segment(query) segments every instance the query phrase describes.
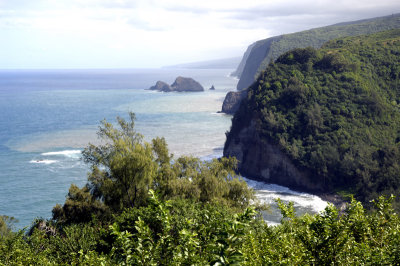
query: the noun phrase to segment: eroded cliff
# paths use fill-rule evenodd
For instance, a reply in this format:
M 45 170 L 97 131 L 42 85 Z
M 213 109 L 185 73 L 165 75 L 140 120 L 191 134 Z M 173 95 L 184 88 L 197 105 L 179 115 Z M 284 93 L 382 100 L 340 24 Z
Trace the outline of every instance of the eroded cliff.
M 330 41 L 317 50 L 313 48 L 295 49 L 282 55 L 267 67 L 247 90 L 247 94 L 233 118 L 231 130 L 227 134 L 227 138 L 224 149 L 224 156 L 235 156 L 239 161 L 239 172 L 248 177 L 310 191 L 329 191 L 333 189 L 345 190 L 367 203 L 377 195 L 388 195 L 400 192 L 400 82 L 400 29 L 372 34 L 343 38 Z
M 294 165 L 289 157 L 282 152 L 278 146 L 269 142 L 261 136 L 256 124 L 255 119 L 250 119 L 249 124 L 241 128 L 238 133 L 228 139 L 225 145 L 224 152 L 224 156 L 229 157 L 236 157 L 239 162 L 238 166 L 242 175 L 265 182 L 278 184 L 296 189 L 315 192 L 324 190 L 324 185 L 320 182 L 316 182 L 310 178 L 312 176 L 310 172 L 304 169 L 300 169 Z

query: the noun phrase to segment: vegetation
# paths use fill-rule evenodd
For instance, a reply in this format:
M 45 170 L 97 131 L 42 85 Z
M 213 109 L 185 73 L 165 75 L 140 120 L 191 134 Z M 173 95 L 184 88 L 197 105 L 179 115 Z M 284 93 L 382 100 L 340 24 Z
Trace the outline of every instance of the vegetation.
M 344 196 L 353 193 L 369 206 L 366 210 L 355 198 L 342 211 L 330 204 L 321 214 L 296 216 L 293 203 L 285 204 L 277 200 L 283 217 L 279 225 L 267 226 L 253 204 L 254 194 L 235 172 L 237 161 L 231 157 L 205 162 L 193 157 L 181 157 L 176 159 L 170 154 L 164 138 L 157 138 L 148 143 L 134 129 L 135 115 L 131 113 L 128 120 L 119 118 L 116 126 L 104 120 L 99 129 L 99 136 L 104 140 L 100 146 L 90 145 L 83 151 L 83 160 L 91 166 L 87 185 L 81 188 L 71 185 L 64 205 L 54 206 L 52 220 L 36 220 L 28 231 L 12 232 L 13 218 L 0 215 L 0 265 L 236 265 L 274 265 L 278 264 L 299 265 L 400 265 L 400 218 L 394 209 L 399 207 L 391 193 L 399 191 L 400 149 L 399 79 L 400 71 L 400 29 L 372 35 L 339 39 L 329 42 L 320 50 L 310 48 L 294 50 L 283 55 L 270 65 L 250 89 L 248 96 L 235 116 L 229 138 L 245 124 L 256 118 L 258 131 L 267 141 L 274 142 L 300 167 L 308 168 L 313 174 L 316 182 L 323 182 L 327 188 L 341 189 Z M 388 194 L 371 201 L 367 201 L 379 194 Z
M 258 77 L 263 70 L 268 66 L 270 62 L 274 61 L 283 54 L 293 49 L 311 47 L 318 49 L 326 42 L 334 39 L 349 36 L 356 36 L 364 34 L 370 34 L 400 28 L 400 14 L 395 14 L 389 16 L 365 20 L 346 23 L 342 23 L 330 26 L 317 28 L 295 33 L 283 35 L 261 40 L 253 44 L 252 53 L 247 56 L 251 59 L 248 59 L 244 68 L 242 77 L 240 70 L 238 73 L 241 79 L 238 85 L 239 90 L 244 89 L 251 85 Z
M 357 22 L 351 23 L 343 23 L 326 27 L 318 28 L 291 34 L 284 35 L 276 42 L 272 43 L 270 51 L 259 66 L 256 76 L 264 70 L 272 60 L 276 60 L 279 56 L 286 52 L 296 48 L 309 47 L 319 48 L 327 41 L 341 37 L 350 36 L 355 36 L 375 33 L 377 32 L 400 28 L 400 14 L 394 15 Z
M 287 205 L 277 200 L 284 218 L 279 226 L 268 226 L 250 203 L 254 194 L 234 173 L 235 159 L 225 159 L 202 162 L 197 158 L 182 157 L 175 160 L 169 153 L 164 139 L 153 139 L 152 144 L 144 142 L 142 136 L 134 130 L 134 114 L 130 114 L 130 121 L 118 118 L 118 129 L 104 120 L 98 134 L 105 139 L 104 144 L 99 146 L 89 145 L 83 153 L 85 161 L 91 165 L 87 186 L 81 188 L 71 185 L 65 204 L 54 208 L 52 221 L 37 220 L 26 234 L 22 231 L 14 233 L 8 229 L 12 219 L 4 216 L 0 219 L 0 265 L 225 265 L 324 264 L 400 264 L 400 219 L 391 206 L 392 198 L 381 198 L 374 203 L 374 210 L 367 214 L 361 204 L 354 199 L 341 214 L 334 206 L 330 205 L 321 214 L 296 217 L 292 203 Z
M 18 221 L 13 217 L 10 217 L 5 215 L 1 215 L 3 216 L 0 216 L 0 237 L 7 236 L 10 234 L 14 223 Z
M 116 128 L 109 122 L 103 121 L 98 133 L 104 144 L 97 146 L 90 144 L 83 152 L 83 160 L 91 166 L 91 171 L 88 176 L 88 183 L 83 189 L 71 184 L 65 204 L 56 206 L 53 210 L 53 218 L 59 223 L 65 224 L 90 221 L 93 216 L 102 219 L 109 219 L 112 214 L 123 212 L 127 208 L 135 208 L 147 205 L 148 193 L 151 188 L 164 200 L 179 198 L 189 199 L 198 202 L 217 202 L 230 207 L 239 208 L 246 208 L 255 196 L 244 181 L 239 179 L 235 172 L 237 161 L 233 158 L 214 159 L 208 162 L 204 162 L 197 158 L 189 157 L 181 157 L 175 160 L 169 152 L 164 138 L 153 139 L 151 144 L 144 141 L 143 136 L 135 131 L 134 127 L 135 115 L 131 113 L 128 121 L 118 117 L 118 127 Z
M 400 70 L 400 29 L 369 35 L 339 39 L 328 42 L 319 50 L 309 48 L 293 50 L 281 56 L 263 72 L 257 82 L 250 87 L 247 100 L 243 103 L 234 118 L 232 128 L 227 138 L 231 138 L 252 119 L 257 121 L 259 133 L 266 141 L 276 144 L 289 156 L 299 169 L 308 169 L 313 174 L 314 181 L 324 185 L 327 190 L 344 190 L 353 194 L 360 200 L 367 204 L 372 199 L 380 195 L 398 194 L 400 187 L 400 92 L 399 82 Z
M 279 204 L 284 217 L 280 225 L 269 227 L 251 207 L 240 212 L 236 212 L 217 203 L 203 203 L 179 199 L 168 201 L 162 201 L 150 190 L 147 206 L 126 209 L 107 223 L 95 220 L 87 223 L 71 224 L 58 229 L 54 235 L 40 229 L 35 229 L 31 235 L 25 237 L 21 231 L 0 239 L 0 263 L 6 265 L 25 265 L 29 264 L 48 265 L 223 265 L 231 264 L 242 265 L 274 265 L 279 264 L 302 265 L 325 265 L 329 264 L 342 265 L 396 265 L 400 263 L 400 225 L 399 216 L 395 213 L 390 204 L 391 198 L 387 199 L 381 198 L 374 203 L 374 210 L 367 214 L 360 203 L 353 200 L 342 214 L 331 204 L 321 214 L 296 217 L 292 205 Z

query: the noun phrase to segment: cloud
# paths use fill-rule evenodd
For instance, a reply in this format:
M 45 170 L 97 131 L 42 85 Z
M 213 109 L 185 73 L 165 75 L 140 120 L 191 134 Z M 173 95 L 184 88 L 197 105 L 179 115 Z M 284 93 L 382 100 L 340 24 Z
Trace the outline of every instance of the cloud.
M 51 55 L 57 55 L 57 64 L 61 64 L 63 51 L 73 47 L 79 61 L 94 62 L 105 67 L 113 59 L 118 58 L 119 65 L 139 67 L 145 64 L 164 65 L 198 60 L 237 56 L 241 55 L 249 44 L 257 40 L 285 33 L 294 32 L 337 23 L 386 15 L 400 12 L 400 2 L 391 0 L 296 0 L 201 0 L 67 0 L 0 0 L 0 34 L 10 34 L 0 45 L 0 51 L 9 57 L 15 56 L 15 62 L 23 62 L 18 50 L 39 47 L 46 47 L 48 56 L 47 61 L 51 66 Z M 42 53 L 30 58 L 37 58 L 38 66 L 45 59 Z M 0 67 L 7 65 L 7 60 L 0 56 Z M 70 56 L 64 60 L 72 64 L 74 59 Z M 145 61 L 145 58 L 152 55 L 153 59 Z
M 355 17 L 372 16 L 378 16 L 383 13 L 390 14 L 394 11 L 400 12 L 400 2 L 384 0 L 378 2 L 374 0 L 372 4 L 371 1 L 359 1 L 361 0 L 353 1 L 326 1 L 279 1 L 266 5 L 262 5 L 237 9 L 227 9 L 222 12 L 232 13 L 231 18 L 247 21 L 257 20 L 261 18 L 271 18 L 275 17 L 280 18 L 296 16 L 312 16 L 310 15 L 323 16 L 325 15 L 330 16 L 342 17 L 351 16 Z

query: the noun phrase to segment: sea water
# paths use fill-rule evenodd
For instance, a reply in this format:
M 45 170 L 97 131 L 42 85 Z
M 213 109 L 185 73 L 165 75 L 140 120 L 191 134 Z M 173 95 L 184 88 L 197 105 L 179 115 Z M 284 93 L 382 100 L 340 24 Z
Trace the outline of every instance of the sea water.
M 128 118 L 128 112 L 134 112 L 137 118 L 135 127 L 148 141 L 158 136 L 166 138 L 170 150 L 175 156 L 186 155 L 198 156 L 206 160 L 222 156 L 225 134 L 231 126 L 231 116 L 219 113 L 226 93 L 236 87 L 237 80 L 229 76 L 230 69 L 124 69 L 117 70 L 0 70 L 0 215 L 12 216 L 18 219 L 17 228 L 29 226 L 35 217 L 50 218 L 52 207 L 63 203 L 71 182 L 82 187 L 86 182 L 88 168 L 81 159 L 81 150 L 90 143 L 98 143 L 96 132 L 102 119 L 113 122 L 117 116 Z M 294 201 L 296 208 L 300 213 L 321 211 L 327 204 L 316 196 L 295 192 L 283 187 L 248 180 L 249 184 L 255 188 L 259 199 L 274 205 L 274 198 L 279 197 L 286 201 Z M 145 90 L 160 80 L 171 84 L 177 76 L 191 77 L 200 82 L 205 88 L 205 92 L 181 93 L 167 93 Z M 271 224 L 279 222 L 280 216 L 277 210 L 273 208 L 263 216 Z M 216 90 L 208 90 L 213 84 Z

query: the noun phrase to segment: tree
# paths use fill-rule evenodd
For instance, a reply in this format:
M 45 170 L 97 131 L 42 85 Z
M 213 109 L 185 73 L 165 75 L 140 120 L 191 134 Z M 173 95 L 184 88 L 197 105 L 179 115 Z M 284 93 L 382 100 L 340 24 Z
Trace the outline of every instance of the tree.
M 169 154 L 167 144 L 164 138 L 154 138 L 151 144 L 143 140 L 143 136 L 134 130 L 135 114 L 130 112 L 128 121 L 118 117 L 116 127 L 104 119 L 101 123 L 98 134 L 102 140 L 102 144 L 98 145 L 89 144 L 83 151 L 83 160 L 90 165 L 91 170 L 88 176 L 88 182 L 85 187 L 81 188 L 71 185 L 65 204 L 55 206 L 53 210 L 53 219 L 63 223 L 89 222 L 93 216 L 103 219 L 111 213 L 121 213 L 127 208 L 137 208 L 148 204 L 148 192 L 151 188 L 163 199 L 184 198 L 204 202 L 219 202 L 242 209 L 247 207 L 254 198 L 254 194 L 244 181 L 239 179 L 235 172 L 237 160 L 233 158 L 214 159 L 208 162 L 194 157 L 183 156 L 173 160 L 173 155 Z
M 1 215 L 0 218 L 0 237 L 4 237 L 10 234 L 14 223 L 18 222 L 18 220 L 13 217 L 10 217 L 5 215 Z
M 119 128 L 115 128 L 110 122 L 103 120 L 98 133 L 99 137 L 103 139 L 105 144 L 97 146 L 90 144 L 83 152 L 84 161 L 90 165 L 92 170 L 88 177 L 89 182 L 88 186 L 94 197 L 101 200 L 115 211 L 121 210 L 125 207 L 130 207 L 141 206 L 147 197 L 147 193 L 156 175 L 157 165 L 154 158 L 152 146 L 148 143 L 143 141 L 143 136 L 134 130 L 135 113 L 129 113 L 130 120 L 126 122 L 123 118 L 117 117 Z

